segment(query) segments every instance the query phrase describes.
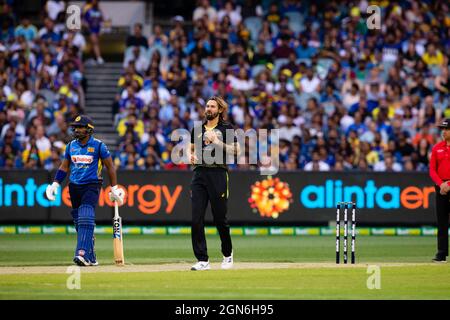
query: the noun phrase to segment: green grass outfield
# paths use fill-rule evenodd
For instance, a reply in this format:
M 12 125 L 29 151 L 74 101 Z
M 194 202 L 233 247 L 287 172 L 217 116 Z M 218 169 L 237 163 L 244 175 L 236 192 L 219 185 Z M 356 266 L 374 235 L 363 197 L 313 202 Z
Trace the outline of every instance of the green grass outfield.
M 236 269 L 232 270 L 222 270 L 218 267 L 221 260 L 219 236 L 211 235 L 207 237 L 212 270 L 205 272 L 193 272 L 188 269 L 194 261 L 189 236 L 183 235 L 127 235 L 124 240 L 127 266 L 121 268 L 112 265 L 112 240 L 110 235 L 99 235 L 96 242 L 97 254 L 101 266 L 81 269 L 80 290 L 68 290 L 66 283 L 71 274 L 66 274 L 66 267 L 70 266 L 76 239 L 75 235 L 0 235 L 0 299 L 250 299 L 450 299 L 450 264 L 435 264 L 429 263 L 435 252 L 436 237 L 403 236 L 399 237 L 375 236 L 357 238 L 357 265 L 335 265 L 335 239 L 331 236 L 233 236 L 233 240 Z M 381 288 L 369 290 L 367 286 L 369 265 L 379 266 Z

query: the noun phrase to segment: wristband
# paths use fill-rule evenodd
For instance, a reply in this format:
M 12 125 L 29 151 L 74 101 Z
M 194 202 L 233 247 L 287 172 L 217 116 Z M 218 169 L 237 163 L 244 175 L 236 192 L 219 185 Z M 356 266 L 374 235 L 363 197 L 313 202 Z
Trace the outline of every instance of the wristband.
M 59 169 L 56 173 L 54 180 L 57 182 L 61 184 L 64 180 L 67 174 L 68 173 L 64 171 Z

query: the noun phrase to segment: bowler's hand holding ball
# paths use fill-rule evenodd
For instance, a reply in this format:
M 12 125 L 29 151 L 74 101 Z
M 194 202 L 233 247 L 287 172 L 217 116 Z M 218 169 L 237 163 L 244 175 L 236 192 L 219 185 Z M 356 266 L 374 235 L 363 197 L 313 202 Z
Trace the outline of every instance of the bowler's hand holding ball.
M 206 131 L 204 135 L 207 142 L 210 143 L 217 144 L 218 140 L 218 138 L 216 132 L 213 130 L 209 130 L 211 131 Z

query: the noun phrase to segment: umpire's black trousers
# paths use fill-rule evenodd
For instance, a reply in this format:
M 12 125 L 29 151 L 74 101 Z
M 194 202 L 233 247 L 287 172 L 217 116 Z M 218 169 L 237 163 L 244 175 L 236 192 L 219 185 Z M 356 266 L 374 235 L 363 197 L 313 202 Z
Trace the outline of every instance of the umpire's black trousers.
M 440 195 L 440 186 L 435 186 L 436 194 L 436 208 L 438 231 L 437 240 L 438 253 L 439 255 L 448 256 L 448 232 L 449 224 L 450 202 L 450 193 L 446 195 Z
M 232 251 L 232 244 L 230 234 L 230 228 L 226 216 L 227 211 L 228 189 L 228 174 L 226 170 L 221 168 L 217 168 L 197 167 L 194 171 L 191 187 L 192 219 L 191 233 L 193 249 L 195 255 L 198 261 L 208 261 L 207 247 L 204 226 L 204 222 L 208 201 L 211 205 L 211 209 L 214 221 L 220 236 L 222 254 L 227 257 L 231 255 Z

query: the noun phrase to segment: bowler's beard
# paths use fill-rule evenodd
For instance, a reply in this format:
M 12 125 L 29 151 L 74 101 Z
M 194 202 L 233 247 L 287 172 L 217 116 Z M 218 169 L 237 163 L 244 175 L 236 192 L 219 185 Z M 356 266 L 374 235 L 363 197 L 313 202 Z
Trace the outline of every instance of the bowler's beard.
M 206 115 L 206 119 L 209 121 L 214 120 L 217 116 L 218 118 L 219 114 L 217 111 L 217 113 L 207 112 Z

